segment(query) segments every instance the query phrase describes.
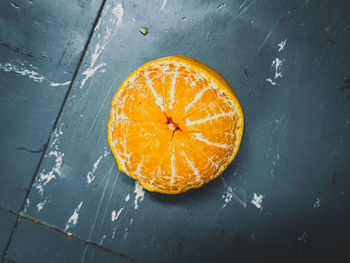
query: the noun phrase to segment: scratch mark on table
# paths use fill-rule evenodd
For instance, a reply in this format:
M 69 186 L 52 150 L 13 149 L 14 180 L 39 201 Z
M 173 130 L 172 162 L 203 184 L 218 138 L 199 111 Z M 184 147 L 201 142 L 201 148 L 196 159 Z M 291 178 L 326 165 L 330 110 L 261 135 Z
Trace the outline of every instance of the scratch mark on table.
M 87 136 L 88 138 L 91 133 L 91 132 L 94 127 L 96 122 L 102 111 L 102 110 L 106 104 L 107 101 L 110 97 L 111 92 L 114 87 L 114 85 L 111 85 L 106 96 L 105 97 L 104 101 L 102 102 L 96 115 L 95 116 L 95 117 L 91 125 L 87 134 Z M 114 81 L 113 82 L 114 84 Z
M 239 7 L 240 10 L 245 4 L 248 0 L 244 0 L 243 2 Z
M 228 186 L 223 176 L 221 176 L 223 182 L 227 189 L 227 190 L 222 196 L 222 197 L 224 200 L 224 205 L 221 207 L 224 208 L 231 202 L 233 197 L 235 198 L 235 200 L 245 208 L 246 208 L 247 204 L 246 203 L 246 194 L 245 190 L 241 189 L 240 189 L 242 193 L 244 201 L 240 198 L 238 196 L 234 191 L 236 190 L 236 187 Z
M 102 205 L 106 190 L 109 182 L 110 176 L 106 176 L 106 183 L 105 181 L 103 192 L 98 204 L 98 205 L 92 225 L 88 236 L 88 240 L 91 240 L 91 237 L 96 225 L 97 219 Z M 87 250 L 87 246 L 85 246 L 81 260 L 81 263 L 84 262 Z M 110 170 L 110 172 L 114 167 L 112 166 Z
M 99 237 L 101 234 L 104 224 L 107 213 L 110 207 L 110 203 L 113 195 L 114 193 L 115 188 L 117 184 L 117 183 L 120 173 L 118 169 L 117 176 L 116 174 L 115 179 L 112 188 L 110 192 L 110 195 L 107 202 L 107 205 L 102 218 L 99 231 L 97 235 Z M 106 176 L 111 176 L 111 173 L 110 173 Z
M 256 0 L 251 1 L 241 12 L 240 12 L 234 17 L 232 21 L 235 21 L 237 19 L 251 7 L 253 3 L 255 3 Z

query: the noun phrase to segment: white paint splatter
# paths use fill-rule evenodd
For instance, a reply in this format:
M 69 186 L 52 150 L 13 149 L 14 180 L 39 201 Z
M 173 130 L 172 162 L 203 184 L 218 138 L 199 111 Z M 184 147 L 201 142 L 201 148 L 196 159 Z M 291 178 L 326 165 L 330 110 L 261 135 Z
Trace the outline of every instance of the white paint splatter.
M 31 64 L 25 66 L 24 63 L 20 63 L 20 65 L 15 65 L 8 62 L 3 64 L 1 62 L 0 65 L 0 69 L 1 69 L 6 72 L 14 72 L 23 76 L 25 76 L 31 79 L 35 82 L 43 82 L 44 79 L 45 81 L 45 77 L 33 70 L 35 70 L 39 69 Z
M 303 232 L 298 238 L 297 236 L 297 240 L 301 241 L 305 243 L 307 241 L 308 235 L 306 232 Z
M 55 158 L 55 165 L 47 174 L 45 168 L 41 173 L 40 171 L 39 177 L 36 181 L 34 185 L 35 187 L 39 192 L 41 196 L 43 196 L 44 190 L 44 186 L 45 186 L 52 180 L 56 178 L 56 176 L 61 176 L 62 174 L 61 168 L 63 161 L 64 153 L 62 153 L 58 151 L 51 151 L 48 156 L 54 156 Z
M 88 79 L 100 68 L 106 65 L 105 63 L 102 63 L 100 64 L 96 66 L 95 67 L 93 63 L 92 66 L 91 66 L 86 70 L 81 74 L 84 75 L 84 78 L 82 79 L 80 88 L 82 88 L 85 84 Z
M 54 131 L 51 135 L 51 142 L 50 146 L 52 150 L 49 153 L 49 157 L 54 157 L 55 159 L 55 164 L 48 173 L 46 170 L 41 171 L 38 178 L 34 183 L 34 187 L 38 190 L 39 194 L 43 197 L 44 191 L 44 187 L 51 181 L 57 177 L 55 176 L 62 176 L 61 166 L 62 166 L 63 161 L 64 153 L 60 152 L 58 147 L 59 141 L 59 137 L 63 135 L 63 133 L 62 129 L 63 123 L 61 123 L 61 125 L 57 128 Z
M 278 52 L 280 52 L 285 48 L 287 39 L 285 39 L 285 40 L 280 42 L 278 45 L 279 49 L 278 48 Z
M 93 180 L 94 182 L 95 176 L 94 174 L 97 169 L 99 164 L 103 157 L 104 156 L 100 156 L 93 165 L 93 166 L 92 170 L 88 172 L 87 177 L 87 183 L 90 184 Z
M 115 226 L 113 229 L 112 235 L 112 239 L 114 239 L 115 238 L 116 228 Z
M 228 204 L 229 203 L 231 202 L 233 196 L 232 192 L 232 188 L 230 186 L 227 191 L 223 194 L 222 198 L 224 199 L 224 205 L 221 207 L 225 208 Z
M 134 191 L 135 195 L 134 204 L 134 209 L 137 210 L 139 206 L 139 202 L 142 202 L 144 198 L 144 194 L 145 194 L 143 187 L 136 181 L 135 182 L 135 187 Z
M 128 202 L 130 199 L 130 194 L 128 194 L 125 198 L 125 202 Z
M 70 81 L 66 81 L 68 82 L 59 83 L 51 82 L 49 85 L 53 87 L 61 86 L 65 86 L 70 84 L 72 82 Z
M 116 221 L 119 217 L 121 213 L 124 209 L 124 207 L 123 207 L 119 209 L 117 213 L 115 210 L 112 211 L 111 216 L 111 220 L 112 222 Z
M 236 190 L 229 186 L 228 187 L 226 183 L 225 184 L 227 187 L 227 191 L 222 195 L 223 201 L 224 199 L 224 205 L 221 207 L 224 208 L 232 201 L 232 197 L 233 198 L 237 201 L 238 201 L 245 209 L 247 205 L 246 202 L 246 196 L 245 191 L 241 191 L 242 193 L 242 198 L 239 198 L 237 194 L 233 191 Z
M 103 235 L 99 243 L 99 245 L 102 245 L 104 240 L 105 240 L 106 236 L 107 235 Z
M 253 200 L 252 198 L 251 203 L 257 207 L 258 209 L 262 209 L 262 204 L 264 196 L 260 194 L 258 196 L 255 192 L 253 195 Z
M 128 233 L 128 227 L 125 228 L 124 240 L 126 240 Z
M 37 204 L 37 209 L 39 213 L 42 209 L 43 209 L 46 204 L 48 200 L 47 198 Z
M 25 208 L 24 206 L 23 212 L 26 213 L 26 212 L 30 205 L 30 201 L 28 197 L 26 200 Z
M 314 202 L 313 208 L 319 208 L 320 207 L 321 199 L 319 198 L 317 198 L 315 204 Z
M 162 6 L 161 6 L 160 10 L 163 10 L 165 7 L 167 3 L 167 0 L 163 0 Z
M 276 58 L 272 61 L 272 65 L 271 65 L 275 70 L 275 72 L 274 79 L 281 78 L 282 76 L 282 70 L 283 60 L 280 60 L 278 57 Z
M 78 206 L 74 211 L 70 218 L 68 220 L 65 227 L 65 231 L 66 231 L 70 228 L 75 226 L 77 224 L 79 216 L 79 212 L 83 204 L 83 202 L 81 201 Z
M 98 167 L 100 162 L 102 159 L 103 158 L 107 156 L 110 152 L 109 152 L 105 150 L 104 154 L 99 157 L 95 162 L 93 165 L 92 170 L 88 172 L 87 177 L 87 183 L 89 184 L 94 181 L 95 177 L 94 173 L 95 173 Z
M 117 20 L 117 27 L 118 27 L 122 24 L 123 14 L 124 16 L 124 11 L 123 7 L 121 3 L 119 3 L 113 8 L 112 13 L 116 16 Z
M 268 78 L 264 80 L 268 82 L 272 84 L 271 85 L 275 86 L 276 84 L 276 82 L 272 81 L 272 79 L 271 78 Z
M 284 63 L 285 59 L 281 59 L 277 57 L 272 61 L 271 66 L 274 70 L 275 71 L 274 74 L 273 78 L 267 78 L 264 80 L 268 82 L 273 86 L 277 85 L 275 80 L 279 78 L 282 78 L 283 74 L 282 73 L 283 69 L 282 67 Z M 276 45 L 279 47 L 278 52 L 280 52 L 285 49 L 287 39 L 283 40 L 285 41 L 282 41 Z
M 122 23 L 122 19 L 124 14 L 124 10 L 121 3 L 117 3 L 112 9 L 112 14 L 115 16 L 110 16 L 108 21 L 103 20 L 97 25 L 98 29 L 101 25 L 101 24 L 106 25 L 105 32 L 102 31 L 101 33 L 97 34 L 99 40 L 91 57 L 90 66 L 81 74 L 84 76 L 81 82 L 80 89 L 82 89 L 88 79 L 98 70 L 106 65 L 105 63 L 96 63 L 99 57 L 119 27 Z M 108 13 L 111 6 L 107 4 L 106 9 Z M 100 41 L 101 36 L 103 37 L 102 41 Z M 101 71 L 106 72 L 103 68 Z
M 63 128 L 63 123 L 61 123 L 60 127 L 56 128 L 54 132 L 51 135 L 51 142 L 50 147 L 56 150 L 58 150 L 59 137 L 63 135 L 62 126 Z

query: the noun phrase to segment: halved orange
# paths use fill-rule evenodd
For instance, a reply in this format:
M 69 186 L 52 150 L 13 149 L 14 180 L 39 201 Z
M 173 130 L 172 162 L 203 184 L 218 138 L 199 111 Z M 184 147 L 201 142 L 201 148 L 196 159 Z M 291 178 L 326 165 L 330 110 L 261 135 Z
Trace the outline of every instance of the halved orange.
M 171 56 L 151 61 L 143 65 L 135 71 L 122 83 L 113 99 L 108 128 L 108 141 L 121 171 L 138 181 L 147 190 L 170 194 L 180 193 L 193 188 L 198 188 L 219 176 L 233 160 L 237 153 L 242 139 L 244 121 L 242 108 L 237 97 L 232 89 L 222 76 L 212 69 L 198 61 L 184 56 Z

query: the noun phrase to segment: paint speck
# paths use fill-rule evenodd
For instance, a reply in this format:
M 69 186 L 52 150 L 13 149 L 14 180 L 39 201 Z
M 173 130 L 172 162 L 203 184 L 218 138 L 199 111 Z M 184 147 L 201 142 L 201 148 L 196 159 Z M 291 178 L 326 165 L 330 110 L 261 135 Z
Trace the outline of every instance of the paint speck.
M 285 39 L 285 40 L 280 42 L 278 45 L 279 49 L 278 48 L 278 52 L 280 52 L 285 48 L 287 39 Z
M 113 229 L 112 235 L 112 239 L 114 239 L 115 238 L 116 228 L 115 226 Z
M 134 209 L 137 210 L 139 206 L 139 203 L 143 201 L 145 192 L 144 191 L 143 187 L 136 181 L 135 182 L 135 187 L 134 191 L 135 195 L 134 204 Z
M 126 240 L 128 233 L 128 227 L 125 228 L 124 240 Z
M 83 202 L 81 201 L 78 206 L 74 211 L 70 218 L 68 220 L 65 227 L 65 231 L 66 231 L 70 228 L 75 226 L 77 224 L 79 216 L 79 212 L 83 204 Z
M 282 76 L 282 70 L 283 60 L 282 60 L 277 57 L 278 58 L 276 58 L 272 61 L 272 65 L 271 65 L 275 70 L 275 72 L 274 79 L 281 78 Z
M 117 213 L 115 210 L 112 211 L 111 216 L 111 220 L 112 222 L 116 221 L 119 217 L 121 213 L 124 209 L 124 207 L 123 207 L 119 209 Z
M 23 212 L 26 213 L 26 212 L 30 205 L 30 201 L 28 197 L 26 200 L 25 208 L 24 206 Z
M 99 243 L 99 245 L 102 245 L 104 240 L 105 240 L 106 236 L 107 235 L 103 235 Z
M 234 187 L 233 189 L 231 186 L 227 186 L 227 185 L 225 181 L 225 184 L 227 187 L 227 191 L 222 195 L 222 197 L 224 201 L 222 208 L 224 208 L 231 202 L 233 198 L 245 208 L 246 208 L 246 193 L 243 189 L 239 189 L 241 193 L 237 193 L 237 189 Z
M 46 204 L 48 200 L 47 198 L 37 204 L 37 209 L 39 213 L 42 209 L 43 209 Z
M 225 208 L 228 204 L 229 203 L 231 202 L 233 196 L 231 187 L 229 187 L 229 188 L 222 196 L 222 197 L 224 200 L 224 205 L 221 207 Z
M 128 194 L 125 198 L 125 202 L 128 202 L 130 199 L 130 194 Z
M 306 232 L 303 232 L 298 238 L 297 236 L 297 240 L 301 241 L 305 243 L 307 241 L 308 235 Z
M 165 7 L 167 3 L 167 0 L 163 0 L 162 6 L 161 6 L 160 10 L 163 10 Z
M 320 207 L 321 199 L 319 198 L 317 198 L 313 206 L 313 208 L 319 208 Z
M 257 195 L 255 192 L 253 195 L 253 199 L 251 201 L 252 204 L 256 206 L 256 208 L 261 209 L 262 209 L 262 204 L 264 196 L 261 194 Z
M 346 119 L 345 124 L 345 128 L 348 128 L 350 125 L 350 120 L 348 119 Z
M 117 19 L 117 27 L 118 27 L 122 24 L 123 14 L 124 16 L 124 11 L 123 7 L 121 3 L 119 3 L 113 8 L 112 12 L 115 16 Z
M 100 156 L 93 165 L 93 166 L 92 170 L 88 172 L 87 177 L 87 183 L 89 184 L 94 181 L 95 177 L 95 175 L 94 174 L 97 169 L 100 162 L 103 157 L 104 156 Z
M 268 82 L 273 86 L 277 85 L 276 84 L 276 82 L 272 81 L 272 79 L 271 78 L 268 78 L 264 80 Z

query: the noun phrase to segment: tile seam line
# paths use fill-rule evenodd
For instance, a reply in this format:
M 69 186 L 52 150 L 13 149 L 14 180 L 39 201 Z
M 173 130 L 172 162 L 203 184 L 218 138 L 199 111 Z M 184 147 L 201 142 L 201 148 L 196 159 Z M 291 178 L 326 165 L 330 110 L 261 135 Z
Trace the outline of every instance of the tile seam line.
M 18 211 L 19 214 L 24 208 L 26 201 L 30 193 L 36 177 L 40 168 L 42 162 L 45 154 L 48 148 L 50 140 L 51 140 L 51 136 L 56 128 L 71 90 L 79 71 L 80 67 L 82 63 L 90 43 L 94 34 L 95 29 L 100 19 L 103 10 L 107 0 L 102 0 L 102 3 L 99 9 L 94 21 L 87 40 L 84 46 L 84 48 L 79 60 L 76 68 L 73 75 L 72 80 L 65 95 L 62 103 L 59 110 L 46 143 L 44 146 L 43 151 L 32 178 L 22 204 Z M 4 251 L 2 254 L 1 260 L 0 262 L 3 263 L 5 262 L 5 258 L 8 252 L 13 237 L 19 222 L 19 216 L 18 216 Z
M 111 249 L 107 247 L 101 245 L 92 241 L 90 241 L 78 236 L 78 235 L 73 234 L 66 238 L 70 238 L 78 240 L 86 244 L 86 245 L 90 245 L 94 247 L 115 255 L 128 261 L 132 263 L 140 263 L 140 262 L 133 258 L 125 254 Z M 12 210 L 5 207 L 0 206 L 0 210 L 2 210 L 9 213 L 18 216 L 18 222 L 20 218 L 21 219 L 29 221 L 33 223 L 35 223 L 47 229 L 57 232 L 66 236 L 68 236 L 66 232 L 59 228 L 53 225 L 48 224 L 41 221 L 36 220 L 36 219 L 21 213 L 18 213 Z

